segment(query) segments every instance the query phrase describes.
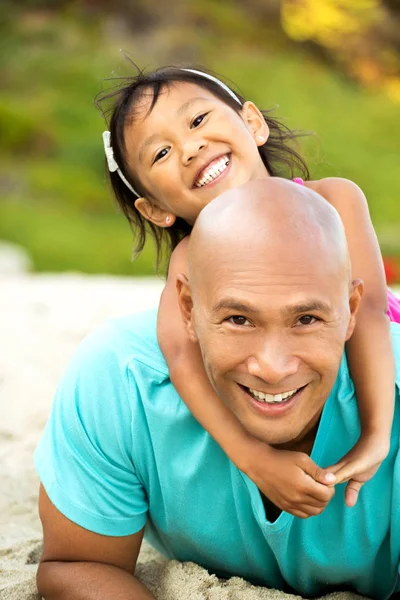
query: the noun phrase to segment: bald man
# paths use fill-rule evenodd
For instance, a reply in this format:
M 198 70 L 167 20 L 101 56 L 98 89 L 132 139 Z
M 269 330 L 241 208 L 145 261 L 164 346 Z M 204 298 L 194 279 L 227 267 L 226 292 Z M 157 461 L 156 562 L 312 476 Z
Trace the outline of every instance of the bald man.
M 398 579 L 400 552 L 400 464 L 399 454 L 400 412 L 398 374 L 391 451 L 374 478 L 364 486 L 356 507 L 349 509 L 344 502 L 344 485 L 336 486 L 336 492 L 321 515 L 305 520 L 277 510 L 248 477 L 238 470 L 203 428 L 196 422 L 172 386 L 156 337 L 156 315 L 155 311 L 110 322 L 83 341 L 58 389 L 53 411 L 34 459 L 41 479 L 40 511 L 44 530 L 44 557 L 38 573 L 39 590 L 46 599 L 153 598 L 133 574 L 145 527 L 147 540 L 168 557 L 194 561 L 223 577 L 240 576 L 259 584 L 312 597 L 336 589 L 349 589 L 381 600 L 400 590 Z M 277 447 L 305 452 L 319 465 L 333 464 L 355 444 L 360 432 L 357 404 L 343 348 L 353 331 L 362 289 L 361 281 L 352 281 L 345 236 L 337 212 L 317 194 L 287 181 L 270 178 L 226 193 L 203 209 L 190 238 L 188 276 L 179 277 L 179 301 L 188 337 L 200 346 L 207 374 L 216 392 L 252 436 Z M 393 340 L 397 361 L 400 365 L 400 327 L 393 324 Z

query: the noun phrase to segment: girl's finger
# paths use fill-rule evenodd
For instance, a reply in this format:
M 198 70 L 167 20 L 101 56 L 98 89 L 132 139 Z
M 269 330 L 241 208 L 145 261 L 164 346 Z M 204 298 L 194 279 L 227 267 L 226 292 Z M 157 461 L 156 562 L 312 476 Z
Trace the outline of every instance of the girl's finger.
M 351 461 L 346 464 L 340 469 L 335 473 L 338 484 L 344 482 L 349 481 L 356 476 L 361 474 L 365 472 L 371 466 L 362 461 Z
M 334 496 L 335 490 L 333 486 L 329 487 L 320 483 L 316 482 L 310 478 L 309 484 L 304 491 L 305 497 L 312 500 L 317 502 L 326 503 Z
M 357 502 L 360 489 L 363 485 L 363 482 L 359 482 L 351 479 L 346 487 L 345 494 L 345 502 L 348 507 L 354 507 Z
M 300 466 L 303 471 L 308 475 L 316 482 L 325 485 L 332 485 L 336 483 L 336 478 L 334 472 L 329 469 L 324 469 L 315 464 L 308 456 L 307 460 L 303 459 Z
M 294 510 L 292 514 L 293 514 L 298 517 L 303 519 L 308 518 L 313 516 L 317 516 L 322 513 L 325 507 L 326 506 L 320 507 L 316 507 L 312 505 L 308 504 L 303 504 L 305 505 L 301 505 L 298 509 Z

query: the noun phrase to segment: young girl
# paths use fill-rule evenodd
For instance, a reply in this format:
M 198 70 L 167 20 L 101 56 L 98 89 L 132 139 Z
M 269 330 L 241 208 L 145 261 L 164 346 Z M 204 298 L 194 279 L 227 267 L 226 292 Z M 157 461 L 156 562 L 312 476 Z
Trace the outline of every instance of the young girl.
M 346 490 L 346 504 L 353 507 L 362 484 L 374 475 L 389 449 L 394 397 L 394 367 L 388 317 L 400 323 L 400 303 L 387 291 L 379 247 L 370 219 L 366 200 L 360 189 L 350 181 L 334 178 L 310 182 L 308 170 L 302 158 L 290 145 L 296 134 L 208 73 L 191 69 L 168 67 L 124 80 L 124 85 L 104 98 L 114 100 L 109 132 L 103 134 L 110 178 L 116 197 L 136 236 L 136 252 L 142 251 L 148 230 L 155 239 L 159 258 L 164 241 L 172 252 L 167 283 L 161 298 L 158 322 L 159 343 L 169 367 L 171 379 L 180 395 L 198 421 L 213 436 L 233 462 L 253 480 L 261 491 L 280 509 L 304 518 L 322 511 L 328 502 L 327 486 L 349 480 Z M 358 443 L 340 462 L 328 469 L 321 469 L 305 454 L 274 449 L 249 436 L 233 414 L 216 395 L 206 376 L 199 349 L 187 338 L 180 315 L 175 287 L 177 274 L 186 272 L 187 244 L 191 229 L 201 209 L 220 193 L 254 179 L 281 175 L 286 171 L 299 170 L 306 181 L 296 177 L 295 182 L 315 190 L 337 209 L 345 226 L 354 275 L 364 280 L 365 292 L 355 332 L 345 348 L 358 398 L 362 431 Z

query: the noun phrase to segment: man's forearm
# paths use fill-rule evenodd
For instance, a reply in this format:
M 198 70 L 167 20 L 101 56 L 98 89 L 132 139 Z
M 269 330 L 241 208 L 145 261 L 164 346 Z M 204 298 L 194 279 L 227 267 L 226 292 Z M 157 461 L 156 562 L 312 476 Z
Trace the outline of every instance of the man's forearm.
M 111 565 L 92 562 L 70 562 L 53 561 L 40 563 L 37 578 L 38 589 L 44 600 L 154 600 L 154 596 L 150 592 L 136 577 L 124 570 Z

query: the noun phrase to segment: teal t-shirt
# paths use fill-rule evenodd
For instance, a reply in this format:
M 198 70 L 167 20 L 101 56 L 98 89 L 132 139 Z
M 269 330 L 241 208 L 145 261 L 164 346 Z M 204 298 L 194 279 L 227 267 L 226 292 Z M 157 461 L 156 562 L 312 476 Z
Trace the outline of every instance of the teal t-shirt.
M 150 543 L 168 557 L 196 562 L 222 577 L 239 576 L 258 584 L 311 596 L 342 588 L 381 599 L 400 589 L 398 578 L 400 555 L 400 463 L 399 450 L 400 406 L 398 389 L 400 381 L 400 326 L 393 325 L 392 330 L 397 362 L 396 406 L 390 453 L 373 479 L 362 488 L 357 506 L 351 509 L 344 505 L 344 485 L 337 486 L 335 496 L 321 515 L 303 521 L 283 511 L 274 523 L 267 520 L 261 496 L 255 484 L 232 463 L 216 443 L 192 416 L 171 384 L 167 367 L 156 340 L 156 311 L 151 311 L 111 321 L 86 338 L 77 350 L 58 388 L 50 418 L 35 454 L 35 464 L 41 480 L 52 502 L 66 517 L 83 527 L 103 535 L 122 536 L 137 532 L 146 525 L 145 534 Z M 325 405 L 312 454 L 313 461 L 322 466 L 333 464 L 353 446 L 360 433 L 357 405 L 345 358 L 343 359 L 337 381 Z

